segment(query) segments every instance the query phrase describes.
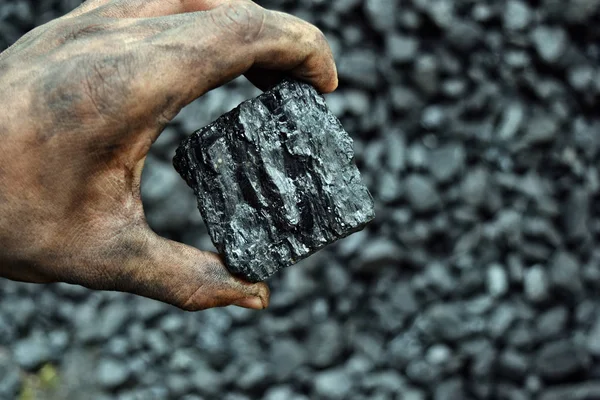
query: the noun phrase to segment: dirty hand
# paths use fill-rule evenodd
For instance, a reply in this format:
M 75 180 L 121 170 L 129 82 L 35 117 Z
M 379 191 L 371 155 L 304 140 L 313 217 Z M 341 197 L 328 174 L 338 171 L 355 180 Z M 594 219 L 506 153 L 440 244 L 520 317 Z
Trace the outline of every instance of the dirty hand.
M 232 304 L 259 309 L 267 306 L 270 292 L 264 283 L 250 284 L 230 275 L 218 256 L 161 238 L 150 230 L 145 220 L 140 195 L 140 177 L 147 152 L 165 125 L 187 104 L 214 88 L 244 73 L 260 88 L 271 83 L 283 71 L 311 83 L 323 93 L 336 89 L 337 77 L 331 50 L 318 29 L 289 15 L 266 10 L 246 0 L 89 0 L 71 13 L 30 32 L 0 56 L 0 277 L 36 283 L 69 282 L 95 289 L 125 291 L 166 302 L 190 311 Z

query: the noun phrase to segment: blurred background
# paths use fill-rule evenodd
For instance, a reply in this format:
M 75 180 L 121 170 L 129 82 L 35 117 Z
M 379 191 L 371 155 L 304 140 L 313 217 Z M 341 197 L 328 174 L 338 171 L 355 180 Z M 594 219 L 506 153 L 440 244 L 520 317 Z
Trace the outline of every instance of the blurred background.
M 0 399 L 150 399 L 299 400 L 314 399 L 427 400 L 499 399 L 516 400 L 600 399 L 600 216 L 598 163 L 600 146 L 600 0 L 262 0 L 262 6 L 284 10 L 316 24 L 328 35 L 338 63 L 341 87 L 326 100 L 355 140 L 356 160 L 377 204 L 377 219 L 371 226 L 272 278 L 272 307 L 261 313 L 231 307 L 190 314 L 150 300 L 118 293 L 96 292 L 69 285 L 36 286 L 0 280 Z M 153 147 L 144 174 L 143 197 L 150 225 L 161 234 L 204 249 L 213 249 L 191 191 L 170 164 L 179 140 L 259 92 L 241 78 L 212 92 L 183 110 Z M 5 48 L 29 30 L 63 14 L 81 3 L 76 0 L 0 0 L 0 50 Z

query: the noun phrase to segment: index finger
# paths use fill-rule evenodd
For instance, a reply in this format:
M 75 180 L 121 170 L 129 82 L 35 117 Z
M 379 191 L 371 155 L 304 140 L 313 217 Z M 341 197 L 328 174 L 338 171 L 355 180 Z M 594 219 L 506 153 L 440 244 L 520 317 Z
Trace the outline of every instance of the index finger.
M 337 71 L 331 49 L 322 32 L 312 25 L 287 14 L 266 10 L 250 2 L 242 1 L 229 1 L 209 11 L 172 15 L 153 19 L 157 25 L 168 28 L 142 43 L 142 51 L 149 56 L 152 67 L 137 77 L 153 84 L 146 86 L 149 100 L 166 97 L 182 101 L 181 107 L 196 99 L 209 90 L 219 86 L 245 73 L 253 67 L 285 72 L 314 86 L 323 93 L 334 91 L 338 84 Z
M 218 6 L 224 1 L 230 0 L 179 0 L 175 1 L 171 0 L 88 0 L 79 7 L 67 15 L 70 16 L 78 16 L 83 14 L 92 12 L 97 16 L 113 18 L 147 18 L 175 14 L 209 10 Z

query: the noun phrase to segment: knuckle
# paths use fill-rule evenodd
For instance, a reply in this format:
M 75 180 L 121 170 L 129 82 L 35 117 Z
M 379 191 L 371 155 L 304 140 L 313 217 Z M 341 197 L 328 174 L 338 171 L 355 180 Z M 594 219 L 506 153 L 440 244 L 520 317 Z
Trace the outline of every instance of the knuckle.
M 247 43 L 255 41 L 260 37 L 264 26 L 266 15 L 266 11 L 260 7 L 248 1 L 238 1 L 234 2 L 229 2 L 224 4 L 218 8 L 219 12 L 215 15 L 215 21 L 218 26 L 233 34 L 242 41 Z
M 311 42 L 315 47 L 319 47 L 328 46 L 328 42 L 325 35 L 322 30 L 321 30 L 317 27 L 313 25 L 311 25 L 311 34 L 306 36 L 308 37 Z

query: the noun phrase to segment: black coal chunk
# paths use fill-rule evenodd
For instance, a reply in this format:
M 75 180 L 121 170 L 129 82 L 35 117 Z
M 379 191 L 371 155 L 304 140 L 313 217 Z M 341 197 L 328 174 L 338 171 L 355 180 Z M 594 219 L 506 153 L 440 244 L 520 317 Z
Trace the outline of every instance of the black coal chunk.
M 198 199 L 198 206 L 216 248 L 223 255 L 229 271 L 251 281 L 260 281 L 310 255 L 335 241 L 362 229 L 374 218 L 374 201 L 362 180 L 354 161 L 353 141 L 345 131 L 340 122 L 329 110 L 323 97 L 310 85 L 290 80 L 286 80 L 258 97 L 243 103 L 208 126 L 194 133 L 179 146 L 174 159 L 174 167 L 194 191 Z

